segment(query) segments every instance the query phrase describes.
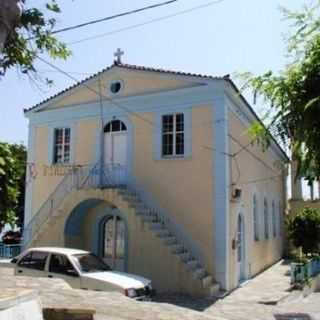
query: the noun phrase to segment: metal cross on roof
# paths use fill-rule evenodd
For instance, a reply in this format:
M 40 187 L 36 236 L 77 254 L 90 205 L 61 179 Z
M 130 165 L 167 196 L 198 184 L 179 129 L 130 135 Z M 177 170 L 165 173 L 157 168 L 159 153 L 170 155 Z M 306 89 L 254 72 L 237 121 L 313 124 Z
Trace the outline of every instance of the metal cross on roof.
M 114 52 L 114 57 L 116 57 L 116 62 L 117 64 L 121 64 L 121 58 L 124 54 L 124 50 L 123 52 L 119 47 L 115 53 Z

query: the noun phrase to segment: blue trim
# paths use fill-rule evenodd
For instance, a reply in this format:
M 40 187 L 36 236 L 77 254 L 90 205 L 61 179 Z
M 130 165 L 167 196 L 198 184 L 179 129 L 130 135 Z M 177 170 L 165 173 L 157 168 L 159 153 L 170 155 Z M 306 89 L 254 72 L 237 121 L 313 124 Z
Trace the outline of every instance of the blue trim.
M 137 113 L 152 112 L 160 110 L 166 110 L 170 111 L 179 109 L 183 109 L 187 107 L 196 107 L 211 102 L 216 93 L 216 85 L 211 85 L 197 88 L 191 88 L 183 90 L 176 90 L 172 92 L 168 91 L 150 95 L 142 95 L 137 97 L 133 96 L 119 99 L 112 99 L 116 102 L 125 107 L 125 109 L 119 107 L 107 100 L 103 100 L 103 114 L 106 116 L 114 116 L 128 115 L 128 111 Z M 97 101 L 87 103 L 74 105 L 63 108 L 48 110 L 30 114 L 30 123 L 40 124 L 49 123 L 53 121 L 63 121 L 67 119 L 74 121 L 75 120 L 93 118 L 100 118 L 100 103 Z
M 230 268 L 229 263 L 230 237 L 229 226 L 230 215 L 229 208 L 229 186 L 230 182 L 229 173 L 230 160 L 228 156 L 229 152 L 228 126 L 228 109 L 226 103 L 224 94 L 222 93 L 219 98 L 213 101 L 212 121 L 215 125 L 213 127 L 213 136 L 212 138 L 214 149 L 212 153 L 213 165 L 213 222 L 214 226 L 213 231 L 213 246 L 214 250 L 213 254 L 215 270 L 215 278 L 220 284 L 223 289 L 230 290 L 229 277 Z
M 102 249 L 101 244 L 103 234 L 102 231 L 102 225 L 104 221 L 108 218 L 112 216 L 117 216 L 121 218 L 124 222 L 125 226 L 125 252 L 124 271 L 128 270 L 129 239 L 129 230 L 127 220 L 125 216 L 119 209 L 115 208 L 111 208 L 108 203 L 102 200 L 98 199 L 88 199 L 78 204 L 71 212 L 65 224 L 65 229 L 64 231 L 65 237 L 81 237 L 82 235 L 83 222 L 88 211 L 89 210 L 98 206 L 99 205 L 104 204 L 101 208 L 96 215 L 95 220 L 91 227 L 91 246 L 90 250 L 99 256 L 101 256 Z
M 48 135 L 49 133 L 48 140 L 48 161 L 47 161 L 49 165 L 51 165 L 53 164 L 53 160 L 54 154 L 53 156 L 54 150 L 53 152 L 54 146 L 54 127 L 49 127 L 49 130 Z
M 136 105 L 142 107 L 141 101 L 147 103 L 155 100 L 160 101 L 164 101 L 164 105 L 168 105 L 168 101 L 172 101 L 172 99 L 178 98 L 181 103 L 181 99 L 184 100 L 186 96 L 190 96 L 194 99 L 203 99 L 204 96 L 210 97 L 214 97 L 214 91 L 217 87 L 220 88 L 221 80 L 215 80 L 209 82 L 211 83 L 203 84 L 197 84 L 194 86 L 189 86 L 181 88 L 165 89 L 161 91 L 150 92 L 135 94 L 129 96 L 113 97 L 112 100 L 119 103 L 136 103 Z M 33 110 L 24 115 L 31 119 L 35 116 L 48 111 L 54 111 L 54 108 L 50 109 L 54 104 L 53 100 L 49 105 L 43 108 L 37 110 Z M 99 98 L 97 94 L 97 99 L 83 103 L 71 104 L 63 107 L 59 107 L 56 111 L 63 109 L 65 110 L 77 106 L 77 107 L 94 103 L 99 104 Z M 107 99 L 103 99 L 103 103 L 109 102 L 110 98 L 105 98 Z M 152 108 L 156 108 L 155 106 Z M 87 90 L 86 88 L 83 89 Z
M 163 160 L 178 159 L 182 159 L 191 158 L 192 154 L 192 108 L 190 107 L 187 108 L 182 106 L 176 108 L 172 108 L 165 110 L 160 110 L 155 113 L 154 139 L 154 143 L 153 150 L 154 160 Z M 174 114 L 177 113 L 184 113 L 184 146 L 185 152 L 183 156 L 175 157 L 162 157 L 162 116 L 169 114 Z
M 65 227 L 65 232 L 64 230 L 65 235 L 73 237 L 81 235 L 82 227 L 83 220 L 88 210 L 96 206 L 101 203 L 102 203 L 102 200 L 94 199 L 90 199 L 82 202 L 75 207 L 71 212 L 66 222 Z
M 33 192 L 34 180 L 30 175 L 30 170 L 27 165 L 26 172 L 26 192 L 25 196 L 24 213 L 24 224 L 26 227 L 32 218 L 33 212 L 32 213 Z M 33 126 L 29 125 L 28 146 L 27 159 L 28 163 L 34 163 L 35 159 L 35 148 L 36 128 Z

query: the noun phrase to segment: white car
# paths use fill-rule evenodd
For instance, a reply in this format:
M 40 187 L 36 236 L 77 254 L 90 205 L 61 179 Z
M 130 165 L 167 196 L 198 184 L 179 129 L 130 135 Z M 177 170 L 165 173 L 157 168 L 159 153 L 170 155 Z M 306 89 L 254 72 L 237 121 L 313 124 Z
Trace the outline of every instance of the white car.
M 65 280 L 71 287 L 79 289 L 102 291 L 116 291 L 122 293 L 128 297 L 138 300 L 150 300 L 153 293 L 151 281 L 145 278 L 135 275 L 114 271 L 102 260 L 95 255 L 89 252 L 76 249 L 60 248 L 46 247 L 29 249 L 25 251 L 17 257 L 11 260 L 11 264 L 14 264 L 14 273 L 18 276 L 46 277 L 51 278 L 59 278 Z

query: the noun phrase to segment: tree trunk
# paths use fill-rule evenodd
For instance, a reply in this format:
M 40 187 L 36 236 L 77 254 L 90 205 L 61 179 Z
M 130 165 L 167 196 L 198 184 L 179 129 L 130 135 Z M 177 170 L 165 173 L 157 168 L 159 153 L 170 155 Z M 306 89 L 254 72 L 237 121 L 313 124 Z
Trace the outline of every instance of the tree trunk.
M 0 0 L 0 53 L 1 53 L 3 49 L 8 36 L 18 23 L 22 13 L 22 8 L 23 6 L 21 1 L 19 0 Z

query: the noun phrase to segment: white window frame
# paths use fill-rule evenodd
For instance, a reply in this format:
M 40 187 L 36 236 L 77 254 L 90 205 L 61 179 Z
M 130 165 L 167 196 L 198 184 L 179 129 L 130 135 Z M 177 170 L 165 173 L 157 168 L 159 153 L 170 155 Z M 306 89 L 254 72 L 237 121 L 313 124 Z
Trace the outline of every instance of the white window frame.
M 71 146 L 71 138 L 72 132 L 71 127 L 57 127 L 53 129 L 53 152 L 52 163 L 56 165 L 58 165 L 69 164 L 71 161 L 71 151 L 72 153 Z M 60 161 L 56 161 L 56 147 L 57 145 L 61 145 L 62 147 L 62 160 Z M 58 130 L 62 130 L 63 134 L 62 139 L 62 143 L 57 144 L 56 141 L 56 133 Z M 65 150 L 65 146 L 68 145 L 69 145 L 69 156 L 68 161 L 65 161 L 65 155 L 66 157 Z M 69 130 L 69 142 L 65 144 L 65 140 L 66 130 Z
M 186 149 L 185 132 L 185 114 L 182 112 L 176 112 L 178 113 L 173 113 L 163 114 L 161 117 L 161 154 L 162 158 L 182 158 L 184 157 L 186 152 L 185 147 Z M 173 142 L 172 149 L 173 151 L 171 155 L 165 155 L 163 151 L 163 136 L 165 135 L 169 135 L 170 133 L 173 137 Z M 169 132 L 164 132 L 163 124 L 164 118 L 164 117 L 168 117 L 166 116 L 173 116 L 173 130 Z M 183 134 L 183 154 L 177 154 L 176 151 L 176 138 L 178 134 Z M 183 119 L 183 131 L 177 131 L 177 119 L 176 121 L 178 115 L 182 115 Z

